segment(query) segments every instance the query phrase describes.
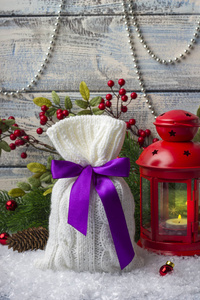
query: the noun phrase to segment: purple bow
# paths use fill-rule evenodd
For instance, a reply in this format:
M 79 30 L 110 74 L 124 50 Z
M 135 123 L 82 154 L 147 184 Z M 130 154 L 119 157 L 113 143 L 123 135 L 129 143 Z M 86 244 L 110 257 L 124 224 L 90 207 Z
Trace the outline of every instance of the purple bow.
M 54 179 L 63 178 L 69 178 L 79 176 L 73 184 L 70 195 L 68 217 L 68 223 L 85 235 L 87 234 L 87 227 L 89 207 L 90 189 L 92 178 L 96 190 L 103 204 L 107 217 L 116 251 L 121 269 L 125 268 L 132 260 L 135 254 L 133 248 L 129 234 L 125 218 L 120 200 L 117 192 L 113 183 L 107 176 L 129 177 L 130 163 L 129 158 L 119 158 L 109 161 L 105 165 L 98 167 L 93 167 L 89 165 L 84 168 L 80 165 L 67 161 L 52 160 L 51 171 Z

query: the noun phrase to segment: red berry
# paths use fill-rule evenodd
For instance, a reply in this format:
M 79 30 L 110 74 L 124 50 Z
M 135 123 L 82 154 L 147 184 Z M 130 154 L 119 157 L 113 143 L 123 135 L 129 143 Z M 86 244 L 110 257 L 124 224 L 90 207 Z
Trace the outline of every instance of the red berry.
M 114 81 L 110 80 L 107 82 L 107 84 L 110 88 L 114 86 Z
M 119 85 L 121 86 L 125 85 L 125 80 L 123 79 L 119 79 L 118 82 Z
M 140 136 L 138 139 L 138 142 L 141 146 L 144 142 L 144 138 Z
M 145 132 L 147 137 L 150 136 L 151 132 L 149 129 L 146 129 Z
M 23 140 L 24 139 L 27 141 L 29 141 L 29 136 L 25 135 L 27 136 L 23 136 Z
M 105 103 L 106 107 L 110 108 L 112 104 L 110 101 L 106 101 L 106 105 Z
M 123 95 L 122 97 L 121 95 L 121 99 L 124 103 L 125 102 L 128 100 L 128 96 L 127 95 Z
M 7 238 L 9 237 L 9 234 L 5 232 L 4 232 L 0 234 L 0 244 L 5 245 L 6 245 Z
M 136 99 L 137 97 L 137 93 L 133 92 L 131 94 L 131 99 Z
M 6 209 L 10 211 L 14 211 L 17 207 L 17 202 L 14 200 L 11 199 L 7 201 L 6 204 Z
M 27 135 L 26 134 L 24 130 L 21 130 L 21 136 Z
M 36 134 L 42 134 L 43 133 L 43 129 L 41 128 L 37 128 L 36 132 L 38 133 Z
M 141 129 L 138 130 L 138 135 L 141 136 L 141 132 L 143 132 L 143 130 Z
M 106 100 L 111 100 L 112 99 L 112 95 L 111 94 L 107 94 L 106 96 Z
M 16 119 L 12 116 L 11 116 L 7 119 L 11 119 L 15 120 Z
M 11 126 L 18 127 L 19 127 L 17 123 L 16 123 Z
M 63 110 L 63 114 L 66 118 L 69 114 L 68 110 Z
M 131 124 L 129 122 L 125 122 L 126 124 L 126 128 L 129 129 L 131 128 Z
M 39 115 L 40 117 L 46 114 L 45 113 L 44 111 L 40 112 Z
M 2 134 L 2 129 L 0 129 L 0 134 Z
M 15 140 L 16 138 L 15 134 L 10 134 L 10 138 L 11 140 Z
M 136 120 L 135 119 L 131 119 L 130 118 L 129 123 L 131 126 L 136 124 Z
M 105 104 L 104 103 L 100 103 L 98 107 L 100 110 L 104 110 L 105 108 Z
M 40 119 L 41 121 L 46 123 L 48 120 L 47 116 L 44 115 L 40 117 Z
M 11 150 L 15 150 L 16 149 L 16 145 L 13 143 L 12 143 L 9 145 Z
M 21 153 L 21 158 L 24 159 L 26 159 L 27 158 L 27 154 L 24 152 Z
M 49 109 L 48 108 L 46 105 L 42 105 L 44 106 L 41 106 L 41 110 L 44 112 L 45 112 Z
M 157 138 L 155 138 L 151 141 L 154 143 L 160 140 Z
M 63 113 L 58 113 L 57 115 L 57 119 L 62 120 L 64 117 Z
M 105 103 L 105 100 L 102 98 L 100 103 Z
M 22 146 L 25 144 L 25 141 L 21 139 L 19 141 L 19 145 Z
M 21 131 L 18 129 L 14 131 L 14 135 L 17 137 L 20 137 L 21 135 Z
M 63 111 L 62 109 L 58 109 L 56 112 L 56 114 L 60 114 L 64 112 Z
M 146 136 L 146 135 L 145 131 L 142 130 L 140 134 L 141 137 L 145 138 Z
M 122 87 L 119 91 L 119 94 L 122 96 L 126 94 L 126 90 L 123 88 Z
M 45 125 L 46 123 L 47 122 L 40 121 L 41 126 L 42 125 Z
M 18 148 L 20 145 L 20 139 L 18 139 L 15 141 L 15 144 Z
M 123 113 L 127 112 L 127 106 L 121 106 L 121 110 Z

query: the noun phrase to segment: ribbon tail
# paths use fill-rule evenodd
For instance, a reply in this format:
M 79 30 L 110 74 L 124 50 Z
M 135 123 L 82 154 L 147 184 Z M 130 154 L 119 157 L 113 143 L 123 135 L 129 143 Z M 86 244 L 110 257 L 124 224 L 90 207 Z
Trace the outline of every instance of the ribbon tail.
M 104 207 L 107 217 L 116 251 L 121 269 L 123 269 L 131 262 L 135 255 L 134 251 L 128 230 L 123 210 L 119 197 L 114 185 L 111 180 L 107 177 L 96 174 L 96 179 L 95 186 L 96 190 L 100 197 Z
M 87 234 L 87 228 L 88 218 L 89 208 L 90 190 L 92 175 L 92 168 L 91 166 L 87 166 L 81 173 L 77 179 L 74 183 L 71 190 L 69 203 L 68 218 L 68 223 L 71 225 L 80 232 L 85 235 Z

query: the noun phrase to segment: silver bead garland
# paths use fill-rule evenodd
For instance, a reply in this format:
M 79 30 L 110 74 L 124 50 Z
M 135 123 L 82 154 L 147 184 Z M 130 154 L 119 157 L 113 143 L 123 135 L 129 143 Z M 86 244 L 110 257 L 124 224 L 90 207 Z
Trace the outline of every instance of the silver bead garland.
M 149 96 L 146 91 L 145 86 L 144 80 L 138 63 L 137 56 L 134 46 L 133 34 L 131 30 L 130 23 L 130 18 L 135 29 L 136 35 L 139 39 L 144 48 L 150 56 L 153 59 L 157 62 L 166 66 L 170 64 L 171 65 L 176 63 L 180 63 L 188 55 L 189 55 L 198 39 L 200 30 L 200 22 L 198 21 L 192 38 L 186 49 L 177 57 L 168 59 L 164 59 L 159 57 L 155 54 L 153 50 L 151 50 L 149 46 L 143 37 L 137 17 L 134 11 L 133 5 L 131 0 L 127 1 L 123 0 L 122 4 L 123 8 L 124 16 L 124 22 L 126 27 L 128 42 L 130 45 L 132 60 L 134 64 L 135 72 L 137 74 L 137 78 L 139 82 L 143 96 L 146 100 L 148 107 L 151 111 L 151 112 L 155 119 L 157 116 L 154 108 L 153 107 L 152 102 Z
M 16 96 L 24 92 L 27 92 L 33 89 L 34 87 L 41 78 L 44 71 L 47 67 L 55 47 L 56 43 L 57 36 L 58 34 L 61 21 L 61 14 L 64 6 L 65 0 L 61 0 L 61 4 L 59 5 L 59 9 L 57 12 L 56 22 L 54 25 L 53 34 L 51 35 L 51 39 L 49 42 L 50 46 L 48 48 L 48 52 L 47 50 L 46 55 L 37 72 L 34 76 L 34 77 L 26 87 L 22 87 L 21 89 L 14 91 L 9 92 L 5 90 L 4 89 L 0 90 L 0 94 L 2 94 L 6 96 Z

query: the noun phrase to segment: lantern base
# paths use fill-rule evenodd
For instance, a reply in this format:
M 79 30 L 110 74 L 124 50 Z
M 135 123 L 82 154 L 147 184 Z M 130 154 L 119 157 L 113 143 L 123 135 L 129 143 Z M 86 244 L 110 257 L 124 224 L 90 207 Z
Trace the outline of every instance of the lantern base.
M 200 257 L 200 241 L 198 242 L 187 244 L 188 243 L 160 242 L 153 241 L 151 240 L 146 238 L 140 237 L 140 239 L 137 244 L 142 248 L 146 249 L 152 252 L 163 255 L 176 256 L 190 256 L 199 255 Z

